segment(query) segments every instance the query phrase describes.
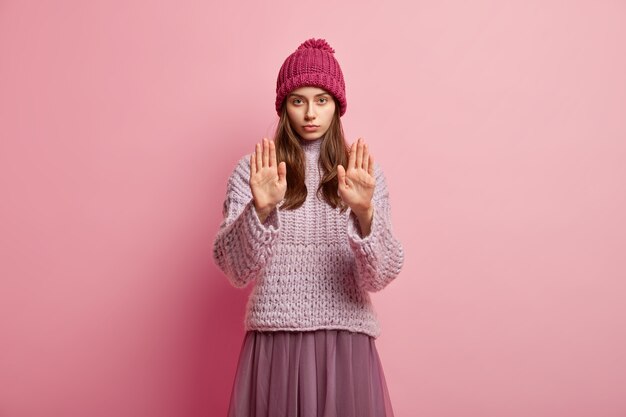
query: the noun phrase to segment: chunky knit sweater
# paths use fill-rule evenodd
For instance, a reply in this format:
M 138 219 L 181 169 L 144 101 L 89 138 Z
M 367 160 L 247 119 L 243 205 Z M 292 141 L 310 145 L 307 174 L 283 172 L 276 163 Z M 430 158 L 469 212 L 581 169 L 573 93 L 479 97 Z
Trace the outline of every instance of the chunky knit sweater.
M 322 139 L 312 140 L 299 139 L 306 158 L 305 182 L 308 194 L 304 205 L 294 210 L 279 210 L 280 203 L 262 223 L 256 212 L 249 184 L 249 154 L 241 158 L 229 178 L 223 208 L 223 219 L 213 245 L 213 258 L 234 287 L 242 288 L 254 280 L 255 284 L 248 300 L 244 325 L 246 330 L 272 331 L 277 330 L 300 331 L 323 329 L 341 329 L 368 334 L 376 338 L 380 335 L 380 327 L 368 293 L 384 289 L 399 273 L 404 261 L 403 246 L 393 235 L 390 214 L 389 195 L 383 172 L 378 164 L 374 162 L 374 174 L 376 181 L 373 199 L 374 211 L 370 233 L 364 237 L 355 214 L 349 209 L 342 214 L 316 195 L 322 172 L 318 162 Z

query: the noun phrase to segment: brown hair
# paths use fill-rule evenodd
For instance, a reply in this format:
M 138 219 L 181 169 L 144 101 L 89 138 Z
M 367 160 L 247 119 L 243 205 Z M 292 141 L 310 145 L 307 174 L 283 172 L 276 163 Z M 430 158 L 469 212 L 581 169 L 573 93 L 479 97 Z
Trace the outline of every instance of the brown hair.
M 276 145 L 277 163 L 285 161 L 287 174 L 287 188 L 284 202 L 280 209 L 293 210 L 303 205 L 308 193 L 305 183 L 305 158 L 297 134 L 291 127 L 287 113 L 285 101 L 283 103 L 279 120 L 274 137 L 274 141 Z M 347 146 L 339 114 L 340 106 L 336 105 L 332 121 L 322 140 L 319 161 L 323 174 L 318 188 L 315 192 L 317 197 L 321 198 L 334 208 L 339 208 L 342 213 L 348 209 L 338 194 L 338 186 L 337 165 L 341 164 L 347 169 L 349 154 L 349 147 Z

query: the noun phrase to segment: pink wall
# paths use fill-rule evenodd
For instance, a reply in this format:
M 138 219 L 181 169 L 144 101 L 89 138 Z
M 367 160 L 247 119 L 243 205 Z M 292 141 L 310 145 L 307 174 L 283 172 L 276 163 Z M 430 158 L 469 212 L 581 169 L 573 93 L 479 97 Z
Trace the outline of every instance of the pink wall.
M 99 1 L 22 2 L 3 0 L 0 11 L 0 416 L 185 416 L 224 416 L 243 333 L 242 324 L 247 290 L 232 289 L 211 261 L 211 242 L 219 224 L 226 179 L 236 160 L 273 131 L 277 119 L 273 107 L 275 79 L 282 60 L 308 37 L 324 37 L 335 48 L 347 82 L 348 111 L 342 121 L 350 140 L 363 136 L 388 175 L 395 231 L 405 245 L 407 261 L 399 279 L 373 298 L 384 329 L 378 343 L 397 416 L 460 417 L 614 417 L 626 415 L 626 217 L 626 53 L 626 6 L 625 2 L 501 1 L 308 2 L 276 1 L 272 3 Z

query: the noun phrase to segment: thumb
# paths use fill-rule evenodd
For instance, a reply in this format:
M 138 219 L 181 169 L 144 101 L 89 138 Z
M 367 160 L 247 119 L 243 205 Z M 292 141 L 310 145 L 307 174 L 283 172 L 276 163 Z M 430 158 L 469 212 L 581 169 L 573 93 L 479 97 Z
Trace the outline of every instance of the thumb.
M 279 183 L 281 183 L 281 184 L 286 182 L 286 164 L 284 161 L 279 163 L 278 168 Z
M 338 165 L 337 168 L 338 179 L 338 183 L 340 188 L 345 188 L 346 186 L 346 173 L 344 168 L 342 165 Z

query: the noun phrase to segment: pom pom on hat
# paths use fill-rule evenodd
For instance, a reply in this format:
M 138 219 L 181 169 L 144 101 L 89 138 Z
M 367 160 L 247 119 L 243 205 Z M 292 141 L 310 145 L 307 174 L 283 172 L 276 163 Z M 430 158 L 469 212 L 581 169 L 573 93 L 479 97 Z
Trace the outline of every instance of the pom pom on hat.
M 338 62 L 334 56 L 335 50 L 323 39 L 311 38 L 302 43 L 292 54 L 288 56 L 281 67 L 277 78 L 275 107 L 278 115 L 280 116 L 282 104 L 285 98 L 291 91 L 304 86 L 315 86 L 326 90 L 332 94 L 340 108 L 340 117 L 345 113 L 347 106 L 344 77 Z
M 334 54 L 335 50 L 323 39 L 317 39 L 311 38 L 302 43 L 297 49 L 297 50 L 301 50 L 307 48 L 315 48 L 327 51 Z

